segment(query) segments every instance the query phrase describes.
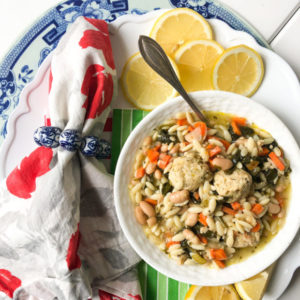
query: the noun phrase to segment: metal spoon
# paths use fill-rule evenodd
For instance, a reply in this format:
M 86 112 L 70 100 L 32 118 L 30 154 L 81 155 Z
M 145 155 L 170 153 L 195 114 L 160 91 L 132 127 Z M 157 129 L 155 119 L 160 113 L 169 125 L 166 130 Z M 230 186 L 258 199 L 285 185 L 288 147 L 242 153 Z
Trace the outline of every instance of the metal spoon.
M 183 87 L 178 78 L 167 56 L 161 46 L 153 39 L 147 36 L 141 35 L 139 38 L 138 43 L 141 55 L 150 67 L 175 88 L 183 98 L 190 106 L 192 109 L 203 122 L 207 123 L 207 120 L 189 96 Z

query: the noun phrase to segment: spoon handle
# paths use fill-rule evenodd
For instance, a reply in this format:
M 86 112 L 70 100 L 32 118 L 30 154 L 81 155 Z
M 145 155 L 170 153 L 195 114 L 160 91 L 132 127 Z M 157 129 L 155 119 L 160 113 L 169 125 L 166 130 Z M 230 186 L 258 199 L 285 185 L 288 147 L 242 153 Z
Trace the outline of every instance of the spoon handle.
M 153 39 L 147 36 L 140 35 L 138 43 L 141 55 L 150 67 L 155 71 L 163 78 L 174 87 L 187 103 L 189 104 L 192 109 L 203 122 L 207 122 L 204 116 L 189 96 L 183 87 L 178 78 L 167 56 L 164 51 L 158 43 Z

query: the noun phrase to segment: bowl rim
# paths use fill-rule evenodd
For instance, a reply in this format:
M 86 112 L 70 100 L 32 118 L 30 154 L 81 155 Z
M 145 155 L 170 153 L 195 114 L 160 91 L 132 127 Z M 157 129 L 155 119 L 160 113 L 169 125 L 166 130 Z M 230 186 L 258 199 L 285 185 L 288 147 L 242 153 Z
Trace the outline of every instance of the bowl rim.
M 118 218 L 122 229 L 126 237 L 130 244 L 140 257 L 151 266 L 163 274 L 174 279 L 191 284 L 202 285 L 218 285 L 229 284 L 246 279 L 258 273 L 272 264 L 275 260 L 279 258 L 288 247 L 294 238 L 300 226 L 300 213 L 294 213 L 294 222 L 290 226 L 285 237 L 285 244 L 278 242 L 274 244 L 277 245 L 276 250 L 273 254 L 265 250 L 270 248 L 268 245 L 273 242 L 282 230 L 286 227 L 288 222 L 285 219 L 285 223 L 273 239 L 262 249 L 255 254 L 251 255 L 246 260 L 231 265 L 221 270 L 204 267 L 207 271 L 212 273 L 212 277 L 224 274 L 222 281 L 217 279 L 213 282 L 196 278 L 188 278 L 182 275 L 174 274 L 167 268 L 161 266 L 160 262 L 153 259 L 152 254 L 146 253 L 137 241 L 137 236 L 133 235 L 127 223 L 126 217 L 123 214 L 121 206 L 120 183 L 122 175 L 122 168 L 129 155 L 135 157 L 135 153 L 130 149 L 132 144 L 140 133 L 145 134 L 143 127 L 162 112 L 177 104 L 184 103 L 181 95 L 162 104 L 147 115 L 133 130 L 127 139 L 122 149 L 116 166 L 114 184 L 114 201 Z M 225 99 L 229 97 L 231 101 L 242 103 L 241 101 L 247 101 L 246 104 L 251 109 L 257 109 L 266 113 L 280 126 L 290 141 L 290 145 L 296 154 L 295 165 L 300 171 L 300 151 L 297 143 L 291 133 L 280 119 L 268 109 L 262 105 L 244 96 L 228 92 L 220 91 L 196 91 L 189 95 L 197 101 L 206 101 L 203 99 L 221 98 Z M 264 252 L 266 254 L 263 261 L 259 264 L 247 270 L 235 267 L 243 265 L 244 261 L 249 261 L 258 255 L 261 257 Z M 230 272 L 241 272 L 238 276 L 229 276 Z M 127 186 L 126 186 L 129 202 L 132 207 L 133 214 L 133 205 L 130 199 Z M 152 245 L 152 247 L 159 248 L 152 243 L 147 239 Z M 177 264 L 169 258 L 170 263 Z M 288 206 L 291 206 L 292 195 Z M 161 254 L 167 257 L 160 249 Z M 146 236 L 144 231 L 142 235 Z M 137 222 L 136 224 L 142 228 Z M 224 273 L 228 273 L 225 277 Z M 287 215 L 292 212 L 289 211 Z

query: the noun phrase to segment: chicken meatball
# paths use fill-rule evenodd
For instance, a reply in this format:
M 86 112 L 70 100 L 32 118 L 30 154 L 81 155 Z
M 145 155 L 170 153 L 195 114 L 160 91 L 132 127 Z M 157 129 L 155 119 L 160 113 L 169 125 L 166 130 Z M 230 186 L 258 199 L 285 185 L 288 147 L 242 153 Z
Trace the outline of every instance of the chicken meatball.
M 193 191 L 199 188 L 200 184 L 204 182 L 206 178 L 210 177 L 211 175 L 208 165 L 203 163 L 198 159 L 191 157 L 177 157 L 173 162 L 169 175 L 169 179 L 171 184 L 175 189 L 180 190 L 186 190 Z
M 219 195 L 227 197 L 231 197 L 234 200 L 238 200 L 238 199 L 246 197 L 249 193 L 251 186 L 252 182 L 252 178 L 250 174 L 245 171 L 241 169 L 235 169 L 231 174 L 227 174 L 222 170 L 217 172 L 214 177 L 214 184 Z
M 239 233 L 235 236 L 235 240 L 233 246 L 233 247 L 238 248 L 253 247 L 257 245 L 259 241 L 259 235 L 244 233 L 245 234 Z

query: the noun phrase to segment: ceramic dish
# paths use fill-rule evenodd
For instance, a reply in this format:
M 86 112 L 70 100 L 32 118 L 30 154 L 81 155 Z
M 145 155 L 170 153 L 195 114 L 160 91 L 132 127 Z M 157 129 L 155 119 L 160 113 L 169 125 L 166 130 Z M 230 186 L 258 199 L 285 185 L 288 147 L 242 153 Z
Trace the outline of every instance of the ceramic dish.
M 256 101 L 264 104 L 281 118 L 293 133 L 297 141 L 300 141 L 300 133 L 298 129 L 300 126 L 300 120 L 297 116 L 300 106 L 300 89 L 298 81 L 294 73 L 287 63 L 276 54 L 270 50 L 258 45 L 254 38 L 245 32 L 233 30 L 225 23 L 219 20 L 209 19 L 209 22 L 213 29 L 216 40 L 225 47 L 229 47 L 239 44 L 245 44 L 253 48 L 260 53 L 264 61 L 265 67 L 265 74 L 264 79 L 259 89 L 251 98 Z M 11 170 L 16 166 L 26 153 L 30 153 L 35 147 L 32 137 L 32 133 L 35 129 L 43 124 L 43 117 L 47 108 L 47 97 L 48 75 L 51 62 L 51 53 L 43 62 L 38 71 L 33 81 L 24 88 L 20 96 L 19 104 L 14 112 L 10 117 L 6 127 L 8 134 L 1 147 L 0 156 L 0 179 L 8 175 Z M 138 51 L 137 41 L 140 34 L 148 35 L 150 29 L 158 16 L 166 10 L 158 10 L 142 15 L 127 15 L 120 17 L 109 25 L 111 40 L 117 73 L 121 75 L 124 64 L 131 55 Z M 121 89 L 119 88 L 118 98 L 113 107 L 122 109 L 134 107 L 124 99 Z M 289 90 L 289 108 L 282 99 L 286 99 L 286 90 Z M 22 146 L 23 152 L 19 151 Z
M 64 22 L 60 24 L 58 30 L 64 30 L 72 21 L 67 21 L 67 12 L 76 12 L 75 17 L 81 14 L 91 17 L 87 10 L 91 1 L 87 1 L 82 4 L 72 6 L 62 5 L 52 10 L 29 30 L 27 34 L 0 65 L 0 78 L 7 78 L 12 89 L 10 95 L 8 90 L 0 97 L 1 107 L 0 134 L 0 145 L 8 130 L 8 135 L 1 146 L 0 161 L 0 178 L 6 177 L 26 153 L 30 153 L 35 147 L 31 134 L 35 129 L 43 124 L 43 116 L 47 106 L 48 69 L 51 62 L 51 57 L 45 58 L 59 40 L 60 34 L 50 48 L 42 38 L 47 35 L 51 28 L 52 21 L 63 18 Z M 243 23 L 239 23 L 237 17 L 233 17 L 227 9 L 221 6 L 217 7 L 212 1 L 194 8 L 207 17 L 214 30 L 218 32 L 219 42 L 226 42 L 226 47 L 232 43 L 243 43 L 256 48 L 262 55 L 265 62 L 266 72 L 264 81 L 258 92 L 251 99 L 263 103 L 280 117 L 293 133 L 297 141 L 300 141 L 300 120 L 297 116 L 300 106 L 300 90 L 299 83 L 294 73 L 285 61 L 273 52 L 258 45 L 252 37 L 253 35 L 259 41 L 258 35 Z M 155 11 L 146 15 L 138 15 L 156 7 L 154 2 L 147 2 L 147 9 L 145 2 L 140 0 L 130 1 L 130 8 L 125 9 L 134 15 L 120 16 L 123 12 L 114 14 L 112 4 L 110 6 L 111 14 L 107 19 L 112 20 L 117 18 L 110 26 L 114 55 L 118 56 L 116 63 L 117 70 L 121 70 L 124 62 L 137 50 L 137 45 L 131 40 L 141 34 L 148 34 L 149 27 L 160 12 Z M 295 268 L 300 262 L 294 254 L 293 249 L 299 245 L 298 238 L 279 262 L 280 269 L 274 283 L 275 290 L 270 295 L 270 299 L 277 299 L 287 285 Z M 17 98 L 24 87 L 35 75 L 39 67 L 39 71 L 34 79 L 20 96 L 19 104 L 12 115 L 11 110 L 18 104 Z M 120 95 L 115 107 L 122 108 L 131 107 Z M 160 1 L 160 7 L 171 7 L 168 1 Z M 39 35 L 35 35 L 33 39 L 29 39 L 35 32 L 43 28 Z M 231 29 L 234 28 L 250 32 L 252 36 L 244 32 Z M 10 102 L 8 110 L 2 106 Z M 150 276 L 149 272 L 145 269 L 145 277 Z M 46 19 L 49 25 L 42 27 Z M 111 133 L 106 133 L 105 138 L 109 138 Z M 2 102 L 2 96 L 6 98 L 6 102 Z M 290 92 L 287 100 L 286 90 Z M 7 73 L 16 75 L 8 77 Z M 168 280 L 164 279 L 166 283 L 168 289 Z M 221 20 L 214 20 L 217 16 Z M 22 152 L 18 151 L 22 146 Z M 283 282 L 283 275 L 285 280 L 284 285 Z M 182 284 L 178 284 L 183 288 Z
M 240 281 L 253 276 L 267 267 L 280 257 L 292 241 L 300 225 L 300 204 L 298 200 L 300 196 L 300 187 L 297 183 L 300 177 L 300 151 L 294 138 L 287 128 L 273 113 L 261 105 L 241 96 L 232 93 L 212 91 L 191 93 L 193 98 L 201 109 L 211 111 L 218 111 L 235 114 L 242 117 L 246 117 L 249 122 L 253 122 L 270 133 L 284 149 L 286 157 L 291 161 L 291 180 L 292 192 L 285 223 L 278 233 L 264 248 L 243 261 L 229 266 L 221 270 L 199 266 L 178 266 L 173 262 L 153 244 L 147 239 L 141 227 L 135 220 L 132 203 L 129 197 L 128 184 L 131 177 L 135 154 L 143 140 L 151 131 L 165 120 L 170 118 L 171 114 L 190 110 L 187 104 L 179 97 L 165 103 L 154 110 L 141 121 L 133 131 L 127 140 L 122 150 L 117 164 L 114 183 L 115 203 L 120 224 L 127 238 L 137 253 L 150 265 L 162 273 L 177 280 L 198 285 L 222 285 Z
M 29 28 L 27 28 L 0 63 L 0 79 L 1 83 L 0 104 L 0 146 L 8 131 L 6 126 L 10 115 L 18 105 L 20 93 L 23 89 L 34 77 L 38 69 L 47 56 L 54 50 L 67 29 L 79 16 L 83 16 L 91 18 L 104 19 L 108 22 L 112 22 L 119 19 L 119 17 L 127 14 L 135 16 L 142 15 L 150 11 L 163 8 L 187 7 L 196 10 L 207 19 L 218 19 L 226 23 L 232 28 L 237 30 L 246 32 L 254 37 L 259 44 L 265 47 L 270 47 L 262 36 L 249 24 L 229 8 L 214 0 L 154 0 L 150 1 L 146 0 L 86 0 L 82 1 L 74 0 L 62 1 L 49 10 Z M 13 15 L 13 11 L 9 12 Z

